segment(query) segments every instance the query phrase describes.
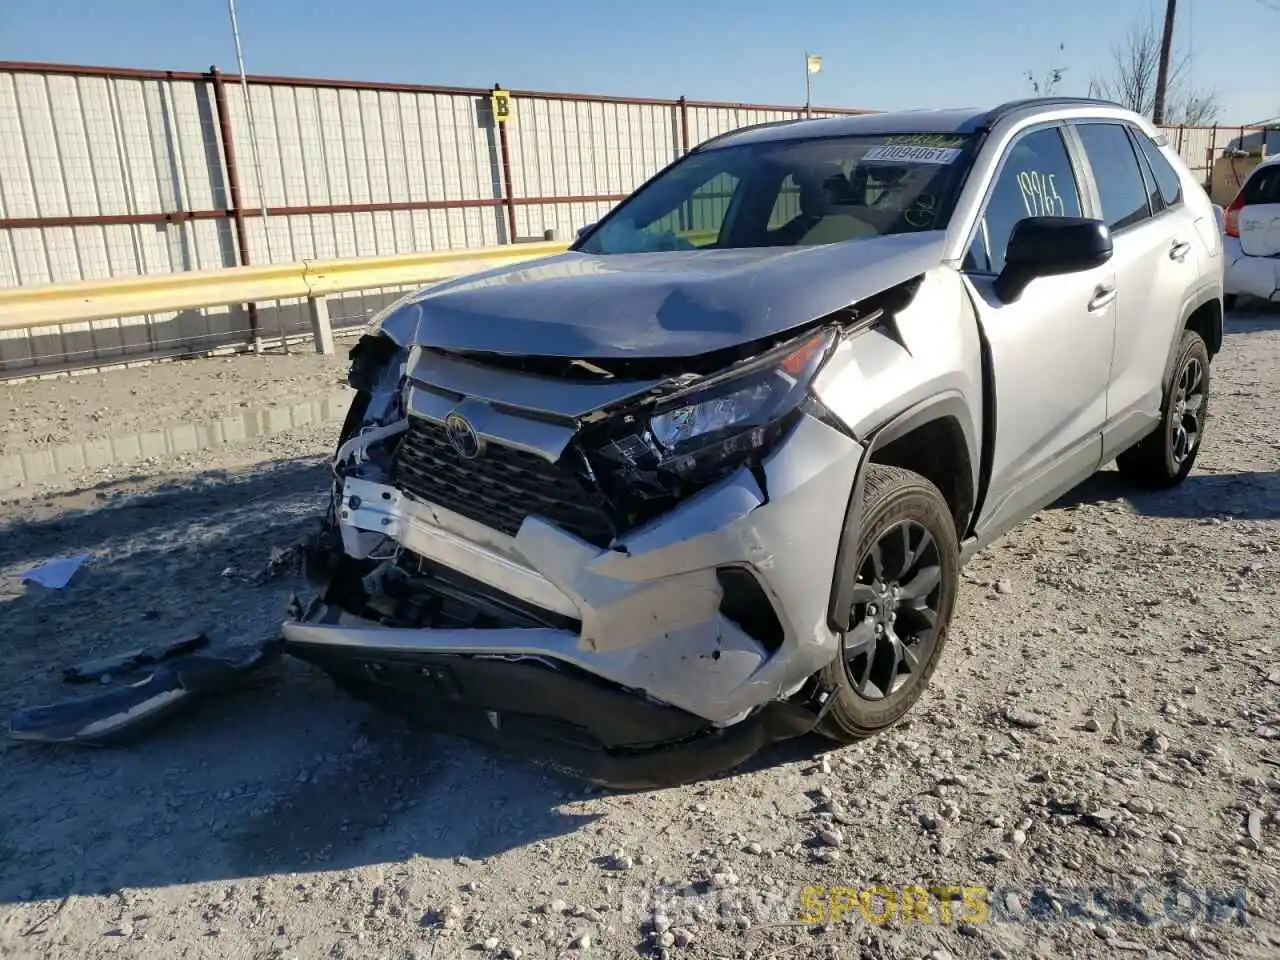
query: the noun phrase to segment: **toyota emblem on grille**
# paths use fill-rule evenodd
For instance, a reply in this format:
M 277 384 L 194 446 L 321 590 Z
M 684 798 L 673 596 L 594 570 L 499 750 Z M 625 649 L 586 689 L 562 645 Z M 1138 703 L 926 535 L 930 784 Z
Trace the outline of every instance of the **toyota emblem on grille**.
M 469 421 L 461 415 L 456 413 L 450 413 L 445 421 L 445 429 L 448 442 L 460 457 L 467 460 L 477 459 L 483 451 L 484 443 Z

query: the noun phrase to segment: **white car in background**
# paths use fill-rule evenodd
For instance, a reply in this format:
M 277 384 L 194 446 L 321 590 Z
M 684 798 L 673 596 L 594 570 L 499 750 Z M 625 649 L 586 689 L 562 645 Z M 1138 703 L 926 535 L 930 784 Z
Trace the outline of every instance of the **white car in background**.
M 1266 159 L 1253 170 L 1225 212 L 1224 224 L 1226 264 L 1224 293 L 1226 307 L 1230 309 L 1239 295 L 1247 295 L 1273 302 L 1280 302 L 1280 154 Z

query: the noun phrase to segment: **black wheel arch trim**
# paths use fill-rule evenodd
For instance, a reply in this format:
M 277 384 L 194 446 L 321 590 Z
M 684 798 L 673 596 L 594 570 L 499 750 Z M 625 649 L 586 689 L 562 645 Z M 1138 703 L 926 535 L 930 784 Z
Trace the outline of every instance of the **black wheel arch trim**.
M 1206 342 L 1211 361 L 1221 349 L 1224 334 L 1225 316 L 1225 296 L 1219 287 L 1205 286 L 1195 291 L 1184 303 L 1176 332 L 1170 341 L 1162 385 L 1163 390 L 1167 390 L 1173 373 L 1173 367 L 1181 344 L 1182 334 L 1188 327 L 1188 323 L 1192 315 L 1207 304 L 1217 301 L 1219 305 L 1217 327 L 1213 342 Z
M 963 434 L 969 460 L 975 499 L 980 488 L 979 468 L 981 455 L 968 404 L 959 390 L 949 389 L 916 403 L 868 433 L 847 507 L 835 561 L 828 615 L 829 627 L 841 632 L 848 628 L 848 613 L 852 607 L 851 599 L 857 561 L 857 540 L 861 532 L 861 514 L 867 470 L 877 451 L 917 429 L 930 423 L 943 420 L 954 420 Z M 966 524 L 966 530 L 957 530 L 957 540 L 963 538 L 971 521 L 976 502 Z

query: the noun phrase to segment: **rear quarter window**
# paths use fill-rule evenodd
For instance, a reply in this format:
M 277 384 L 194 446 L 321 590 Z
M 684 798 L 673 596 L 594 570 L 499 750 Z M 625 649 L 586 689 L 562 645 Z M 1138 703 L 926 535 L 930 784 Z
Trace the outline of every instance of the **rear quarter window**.
M 1146 160 L 1155 179 L 1164 207 L 1176 206 L 1183 198 L 1183 190 L 1181 178 L 1170 162 L 1155 143 L 1141 131 L 1133 130 L 1133 136 Z

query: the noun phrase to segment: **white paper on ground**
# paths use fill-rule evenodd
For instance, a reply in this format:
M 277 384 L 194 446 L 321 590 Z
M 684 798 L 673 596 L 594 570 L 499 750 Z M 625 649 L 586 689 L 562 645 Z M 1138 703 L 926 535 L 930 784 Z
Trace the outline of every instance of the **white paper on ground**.
M 22 575 L 21 579 L 25 582 L 33 582 L 50 589 L 61 589 L 66 586 L 80 567 L 89 559 L 88 555 L 77 555 L 72 557 L 56 558 L 48 561 Z

